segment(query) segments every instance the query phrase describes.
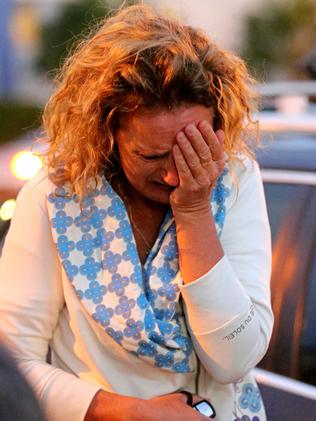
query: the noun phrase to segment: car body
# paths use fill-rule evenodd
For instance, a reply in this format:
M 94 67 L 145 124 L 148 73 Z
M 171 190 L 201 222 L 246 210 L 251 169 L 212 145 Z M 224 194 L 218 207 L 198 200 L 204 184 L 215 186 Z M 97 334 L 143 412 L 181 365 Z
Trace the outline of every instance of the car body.
M 288 121 L 290 115 L 279 114 L 279 123 L 272 133 L 269 118 L 268 131 L 263 131 L 263 147 L 257 151 L 257 159 L 261 168 L 273 241 L 273 266 L 271 284 L 272 305 L 275 318 L 273 333 L 268 351 L 257 371 L 257 378 L 265 398 L 269 420 L 279 420 L 281 416 L 288 420 L 316 420 L 316 258 L 316 118 L 309 130 L 299 127 L 294 130 L 293 121 Z M 264 113 L 261 113 L 261 121 L 264 128 Z M 277 122 L 277 112 L 273 118 Z M 303 418 L 298 414 L 304 414 Z
M 316 385 L 316 312 L 312 311 L 316 304 L 316 113 L 315 105 L 308 102 L 309 97 L 316 94 L 316 81 L 293 83 L 277 83 L 260 87 L 265 99 L 274 100 L 275 104 L 281 104 L 281 111 L 262 111 L 259 115 L 263 143 L 263 147 L 257 151 L 257 159 L 260 165 L 263 178 L 273 242 L 273 266 L 271 284 L 272 303 L 275 317 L 274 331 L 268 352 L 260 366 L 277 373 L 311 384 Z M 290 106 L 285 103 L 288 98 Z

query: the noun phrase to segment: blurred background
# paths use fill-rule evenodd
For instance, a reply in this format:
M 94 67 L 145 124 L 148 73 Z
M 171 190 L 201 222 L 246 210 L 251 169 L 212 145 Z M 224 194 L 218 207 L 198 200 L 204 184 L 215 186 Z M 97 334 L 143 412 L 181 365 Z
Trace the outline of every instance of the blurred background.
M 100 19 L 122 4 L 121 0 L 1 0 L 0 15 L 0 143 L 20 134 L 23 129 L 38 124 L 40 111 L 52 90 L 54 73 L 73 44 L 82 32 L 86 32 Z M 190 24 L 205 28 L 214 39 L 222 46 L 238 53 L 247 61 L 251 70 L 260 81 L 316 78 L 316 2 L 312 0 L 249 0 L 229 1 L 211 0 L 147 0 L 163 13 L 177 17 Z M 125 4 L 136 3 L 126 0 Z
M 110 14 L 123 3 L 127 5 L 138 1 L 106 0 L 1 0 L 0 15 L 0 203 L 13 196 L 12 189 L 16 190 L 37 171 L 41 164 L 35 156 L 29 153 L 16 156 L 18 152 L 15 140 L 20 139 L 18 149 L 28 149 L 31 139 L 38 134 L 37 130 L 41 123 L 41 111 L 54 87 L 54 74 L 75 42 L 103 17 Z M 205 0 L 147 0 L 162 13 L 179 18 L 190 25 L 202 27 L 222 46 L 238 53 L 245 59 L 255 77 L 261 81 L 308 80 L 316 77 L 316 0 L 241 0 L 237 1 Z
M 89 30 L 93 24 L 122 4 L 121 0 L 1 0 L 0 17 L 0 143 L 5 142 L 20 134 L 23 129 L 38 124 L 40 111 L 52 90 L 52 81 L 54 73 L 73 44 L 81 33 Z M 237 52 L 247 61 L 254 75 L 262 81 L 292 79 L 305 79 L 316 76 L 316 2 L 312 0 L 242 0 L 236 1 L 172 0 L 147 0 L 163 13 L 183 19 L 187 23 L 205 28 L 212 37 L 224 47 Z M 126 5 L 134 2 L 125 0 Z

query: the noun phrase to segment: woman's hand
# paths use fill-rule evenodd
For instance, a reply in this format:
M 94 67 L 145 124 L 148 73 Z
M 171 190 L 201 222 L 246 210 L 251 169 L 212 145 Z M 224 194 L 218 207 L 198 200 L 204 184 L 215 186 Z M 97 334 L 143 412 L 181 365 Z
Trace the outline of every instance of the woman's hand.
M 177 142 L 173 148 L 173 155 L 179 178 L 179 184 L 170 195 L 170 200 L 174 213 L 202 212 L 210 207 L 210 197 L 211 191 L 224 168 L 225 164 L 224 153 L 224 133 L 221 129 L 214 132 L 209 122 L 203 121 L 197 124 L 199 125 L 190 124 L 177 134 L 176 138 Z
M 207 273 L 223 257 L 223 250 L 218 238 L 211 208 L 210 198 L 211 192 L 225 166 L 224 151 L 224 133 L 221 129 L 215 132 L 207 121 L 202 121 L 196 125 L 190 124 L 177 134 L 176 138 L 177 142 L 173 147 L 173 155 L 179 178 L 179 184 L 170 195 L 170 201 L 175 219 L 176 225 L 180 267 L 182 278 L 185 284 L 194 281 Z
M 85 421 L 170 421 L 204 421 L 209 419 L 192 408 L 187 404 L 187 397 L 181 393 L 177 393 L 160 396 L 147 400 L 123 396 L 100 390 L 95 396 L 91 404 L 85 417 Z M 197 395 L 193 395 L 193 405 L 203 399 Z
M 172 394 L 159 396 L 143 402 L 139 406 L 139 410 L 133 421 L 164 421 L 168 420 L 177 421 L 204 421 L 210 418 L 203 415 L 189 406 L 187 403 L 187 397 L 181 393 L 176 393 Z M 195 404 L 203 399 L 197 395 L 193 395 L 193 404 Z

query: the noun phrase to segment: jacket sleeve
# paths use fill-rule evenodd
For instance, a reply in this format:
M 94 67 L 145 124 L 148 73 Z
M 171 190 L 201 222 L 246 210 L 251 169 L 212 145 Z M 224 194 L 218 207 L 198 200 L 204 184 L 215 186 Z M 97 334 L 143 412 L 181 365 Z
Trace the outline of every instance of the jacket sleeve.
M 238 179 L 232 191 L 221 238 L 224 256 L 206 275 L 189 284 L 181 286 L 181 290 L 187 322 L 196 352 L 201 362 L 212 377 L 217 381 L 224 384 L 239 380 L 262 359 L 267 349 L 272 331 L 273 317 L 270 302 L 271 249 L 271 238 L 261 177 L 257 163 L 246 159 L 244 168 L 240 171 Z
M 0 328 L 18 363 L 19 367 L 32 386 L 39 400 L 43 410 L 49 420 L 78 421 L 83 419 L 93 397 L 100 388 L 62 370 L 53 367 L 46 362 L 48 345 L 58 321 L 59 313 L 64 304 L 60 267 L 57 257 L 57 252 L 53 243 L 46 210 L 45 192 L 40 192 L 40 186 L 46 182 L 40 181 L 36 179 L 24 186 L 18 197 L 14 216 L 5 243 L 0 263 Z

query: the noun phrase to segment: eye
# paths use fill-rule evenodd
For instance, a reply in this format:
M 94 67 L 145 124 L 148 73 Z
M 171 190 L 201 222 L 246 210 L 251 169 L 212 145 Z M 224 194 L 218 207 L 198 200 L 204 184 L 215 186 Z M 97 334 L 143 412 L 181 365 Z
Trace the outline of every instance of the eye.
M 148 154 L 140 153 L 139 151 L 138 155 L 142 158 L 149 161 L 163 159 L 168 157 L 170 153 L 170 151 L 166 151 L 166 152 L 158 154 Z
M 155 160 L 160 159 L 163 157 L 160 155 L 151 155 L 145 156 L 147 155 L 142 155 L 143 158 L 147 160 Z

